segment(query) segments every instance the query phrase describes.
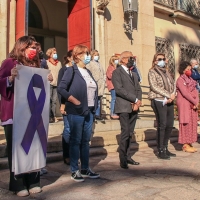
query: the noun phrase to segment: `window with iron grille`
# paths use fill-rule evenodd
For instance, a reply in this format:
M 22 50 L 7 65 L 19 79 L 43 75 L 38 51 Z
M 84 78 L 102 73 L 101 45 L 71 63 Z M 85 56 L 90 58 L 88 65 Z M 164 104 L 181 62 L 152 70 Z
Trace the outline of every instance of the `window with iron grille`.
M 163 53 L 165 54 L 168 61 L 168 65 L 169 71 L 172 75 L 174 78 L 175 74 L 175 63 L 174 52 L 174 48 L 172 42 L 170 40 L 158 37 L 157 36 L 155 40 L 156 48 L 156 53 Z
M 200 46 L 197 46 L 189 44 L 183 43 L 185 44 L 179 44 L 180 50 L 180 61 L 186 61 L 190 62 L 191 59 L 194 58 L 198 60 L 199 62 L 200 56 Z

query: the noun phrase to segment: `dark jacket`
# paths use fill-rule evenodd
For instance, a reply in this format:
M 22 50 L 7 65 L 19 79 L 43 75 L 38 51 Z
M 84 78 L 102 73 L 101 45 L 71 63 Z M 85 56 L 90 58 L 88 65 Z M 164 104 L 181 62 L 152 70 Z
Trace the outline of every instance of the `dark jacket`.
M 198 71 L 196 70 L 198 69 L 192 69 L 191 79 L 192 77 L 192 79 L 197 81 L 200 82 L 200 75 Z
M 64 74 L 67 69 L 66 65 L 65 67 L 64 65 L 59 71 L 58 76 L 57 85 L 59 85 L 62 79 Z M 66 102 L 65 98 L 63 98 L 58 92 L 58 99 L 60 104 L 65 104 Z
M 138 78 L 136 74 L 134 73 L 132 73 L 132 77 L 130 77 L 128 73 L 126 73 L 122 66 L 120 66 L 113 72 L 112 79 L 113 84 L 116 92 L 116 99 L 114 112 L 117 113 L 131 113 L 132 111 L 132 107 L 131 103 L 135 103 L 136 99 L 141 100 L 142 98 L 142 93 L 140 85 L 138 81 Z
M 77 65 L 74 65 L 74 66 L 67 69 L 64 74 L 61 81 L 60 82 L 57 89 L 59 94 L 63 97 L 64 97 L 67 102 L 66 103 L 66 112 L 69 114 L 86 116 L 89 112 L 88 102 L 87 95 L 87 86 L 85 81 L 78 69 Z M 77 106 L 67 100 L 71 95 L 81 102 L 81 104 Z M 92 112 L 95 113 L 97 107 L 98 99 L 97 93 L 98 95 L 98 90 L 96 90 L 95 95 L 95 100 L 94 98 L 95 103 L 94 104 L 94 110 L 93 108 Z M 68 87 L 73 74 L 73 69 L 74 67 L 74 76 L 69 92 L 66 90 Z M 95 81 L 90 71 L 88 70 L 87 70 L 90 75 L 93 79 Z

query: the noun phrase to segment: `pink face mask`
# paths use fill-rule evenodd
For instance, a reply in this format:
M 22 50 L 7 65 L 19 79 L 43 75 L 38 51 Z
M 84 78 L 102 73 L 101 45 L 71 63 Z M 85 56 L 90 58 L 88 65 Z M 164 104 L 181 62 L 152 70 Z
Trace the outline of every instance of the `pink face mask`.
M 27 56 L 29 60 L 32 60 L 36 55 L 36 49 L 31 48 L 27 50 Z

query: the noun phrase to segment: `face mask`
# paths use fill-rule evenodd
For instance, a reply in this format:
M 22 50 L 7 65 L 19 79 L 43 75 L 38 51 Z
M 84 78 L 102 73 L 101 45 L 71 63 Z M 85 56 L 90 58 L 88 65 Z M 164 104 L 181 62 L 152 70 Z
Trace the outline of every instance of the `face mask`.
M 32 60 L 36 55 L 36 49 L 34 49 L 30 48 L 29 50 L 28 48 L 27 56 L 29 60 Z
M 58 57 L 57 54 L 53 54 L 52 58 L 55 60 L 57 60 Z
M 192 68 L 197 69 L 198 69 L 199 65 L 196 65 Z
M 39 59 L 43 59 L 44 58 L 44 54 L 43 51 L 40 51 L 39 54 Z
M 129 58 L 127 65 L 128 69 L 129 68 L 133 67 L 134 64 L 134 60 L 131 58 Z
M 91 56 L 89 55 L 85 55 L 84 58 L 83 62 L 85 65 L 89 63 L 91 60 Z
M 192 73 L 191 70 L 187 70 L 186 72 L 185 70 L 185 75 L 189 77 L 190 77 Z
M 116 66 L 119 62 L 119 60 L 116 60 L 114 62 Z
M 165 61 L 161 60 L 163 61 L 158 61 L 158 65 L 157 63 L 158 66 L 163 68 L 164 66 L 165 68 Z
M 72 60 L 71 63 L 73 65 L 76 63 Z
M 94 56 L 94 60 L 97 61 L 99 60 L 99 56 Z

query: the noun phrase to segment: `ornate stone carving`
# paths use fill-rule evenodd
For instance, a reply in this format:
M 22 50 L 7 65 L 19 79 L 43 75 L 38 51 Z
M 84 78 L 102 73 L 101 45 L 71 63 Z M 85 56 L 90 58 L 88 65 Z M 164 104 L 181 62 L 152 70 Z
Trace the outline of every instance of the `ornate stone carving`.
M 97 12 L 96 10 L 97 14 L 103 14 L 105 9 L 108 4 L 109 4 L 110 0 L 96 0 L 97 2 Z

